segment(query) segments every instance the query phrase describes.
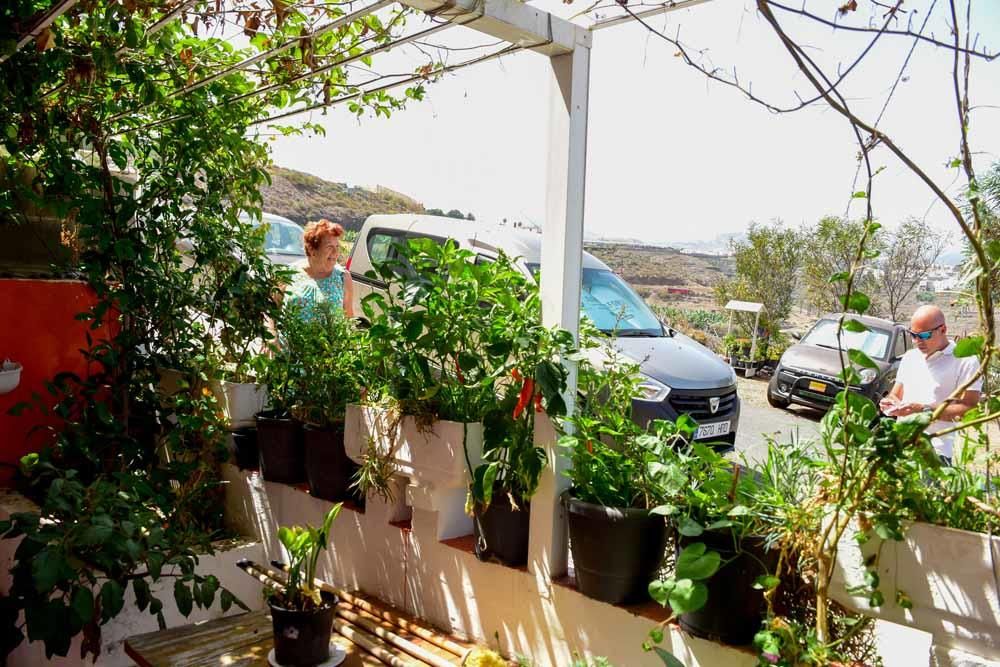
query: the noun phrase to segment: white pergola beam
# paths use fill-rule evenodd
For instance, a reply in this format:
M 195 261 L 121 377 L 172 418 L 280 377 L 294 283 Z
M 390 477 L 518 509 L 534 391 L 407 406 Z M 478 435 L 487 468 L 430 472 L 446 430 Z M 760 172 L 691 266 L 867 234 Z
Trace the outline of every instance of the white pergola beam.
M 594 31 L 635 21 L 637 19 L 644 19 L 671 12 L 699 5 L 710 1 L 711 0 L 673 0 L 665 3 L 660 6 L 638 12 L 633 12 L 634 16 L 630 14 L 597 21 L 590 26 L 590 30 Z
M 15 54 L 30 41 L 36 38 L 60 16 L 70 9 L 75 6 L 78 0 L 62 0 L 57 2 L 34 24 L 30 30 L 26 33 L 16 42 L 16 46 L 11 54 L 0 55 L 0 63 L 2 63 Z
M 550 104 L 546 216 L 542 230 L 541 283 L 542 322 L 547 326 L 557 325 L 571 332 L 578 340 L 581 296 L 590 64 L 591 48 L 578 44 L 571 53 L 550 58 Z M 569 480 L 563 473 L 569 463 L 556 444 L 555 434 L 536 432 L 536 443 L 545 448 L 549 462 L 541 477 L 538 490 L 532 501 L 529 564 L 541 582 L 549 582 L 565 573 L 567 564 L 567 546 L 566 522 L 559 495 L 569 487 Z M 577 389 L 576 363 L 564 360 L 569 370 L 565 400 L 569 413 L 575 409 Z
M 589 48 L 591 43 L 589 31 L 582 27 L 516 0 L 399 0 L 405 5 L 443 19 L 453 20 L 492 37 L 549 56 L 570 54 L 578 44 Z

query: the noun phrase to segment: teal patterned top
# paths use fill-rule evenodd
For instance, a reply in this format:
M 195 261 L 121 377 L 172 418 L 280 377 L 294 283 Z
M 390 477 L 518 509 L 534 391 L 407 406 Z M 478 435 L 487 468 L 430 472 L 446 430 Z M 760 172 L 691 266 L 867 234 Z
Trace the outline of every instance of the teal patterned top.
M 328 303 L 332 312 L 343 314 L 344 302 L 344 269 L 338 265 L 328 277 L 319 280 L 312 278 L 303 268 L 299 267 L 286 290 L 286 298 L 288 302 L 301 308 L 302 317 L 307 320 L 314 320 L 319 314 L 318 305 Z

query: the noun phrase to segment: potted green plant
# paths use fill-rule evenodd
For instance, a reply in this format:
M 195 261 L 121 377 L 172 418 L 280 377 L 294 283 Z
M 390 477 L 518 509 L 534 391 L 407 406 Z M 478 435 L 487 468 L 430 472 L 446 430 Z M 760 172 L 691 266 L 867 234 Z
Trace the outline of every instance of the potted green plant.
M 262 364 L 260 381 L 268 386 L 268 408 L 256 414 L 257 440 L 260 457 L 260 470 L 265 480 L 290 484 L 305 482 L 305 465 L 302 423 L 293 416 L 292 409 L 298 399 L 298 393 L 301 389 L 301 366 L 297 357 L 297 348 L 287 344 L 272 345 L 271 354 Z M 296 337 L 297 328 L 304 325 L 291 311 L 284 311 L 278 325 L 286 339 Z
M 391 477 L 399 473 L 427 491 L 428 508 L 438 512 L 438 538 L 442 539 L 472 533 L 472 522 L 464 510 L 470 474 L 481 461 L 484 415 L 497 404 L 498 384 L 510 375 L 511 333 L 503 328 L 505 308 L 521 296 L 527 280 L 506 257 L 494 262 L 476 263 L 474 254 L 449 241 L 439 245 L 427 239 L 417 239 L 398 249 L 400 260 L 380 265 L 373 277 L 388 284 L 386 292 L 368 295 L 362 304 L 370 326 L 371 365 L 380 379 L 380 385 L 372 384 L 366 405 L 348 408 L 347 454 L 360 463 L 359 486 L 391 496 Z
M 575 412 L 563 422 L 559 444 L 567 453 L 572 465 L 565 473 L 573 483 L 561 498 L 567 512 L 571 551 L 579 590 L 587 596 L 615 604 L 637 602 L 647 599 L 648 584 L 660 568 L 667 541 L 667 527 L 663 517 L 649 511 L 661 505 L 663 472 L 659 464 L 672 444 L 645 432 L 631 419 L 632 399 L 639 395 L 637 366 L 623 361 L 610 345 L 605 345 L 602 367 L 582 360 L 579 370 L 580 404 Z M 581 337 L 582 345 L 592 348 L 595 332 Z
M 505 332 L 511 352 L 508 363 L 512 366 L 509 377 L 499 390 L 498 403 L 484 415 L 482 463 L 474 469 L 469 494 L 474 519 L 475 553 L 482 561 L 495 557 L 507 565 L 520 566 L 527 562 L 531 498 L 537 489 L 541 472 L 547 464 L 546 453 L 533 442 L 536 415 L 546 413 L 550 417 L 560 417 L 566 413 L 562 394 L 566 385 L 566 370 L 559 360 L 573 353 L 574 343 L 571 335 L 562 329 L 547 329 L 541 325 L 540 306 L 537 286 L 533 283 L 523 285 L 524 296 L 514 295 L 509 302 L 494 310 L 496 331 Z
M 778 549 L 770 547 L 768 536 L 779 531 L 785 511 L 801 500 L 796 472 L 816 467 L 801 452 L 787 452 L 778 460 L 772 447 L 763 468 L 757 470 L 726 459 L 709 445 L 691 441 L 677 448 L 664 449 L 661 464 L 664 474 L 663 503 L 652 512 L 668 517 L 676 532 L 676 544 L 681 555 L 693 547 L 700 554 L 715 553 L 719 565 L 697 585 L 705 593 L 694 596 L 699 604 L 672 604 L 682 627 L 693 634 L 730 644 L 749 644 L 759 629 L 765 610 L 763 591 L 777 586 L 776 574 L 778 567 Z M 663 605 L 670 603 L 670 593 L 680 580 L 687 578 L 682 570 L 669 579 L 655 582 L 649 591 Z M 661 439 L 672 437 L 683 418 L 675 425 L 655 421 L 651 429 Z
M 341 511 L 342 506 L 339 502 L 329 510 L 320 528 L 295 526 L 279 528 L 278 537 L 286 553 L 288 565 L 285 586 L 268 590 L 268 605 L 271 612 L 274 637 L 274 660 L 277 664 L 302 667 L 320 664 L 330 658 L 331 637 L 336 604 L 336 597 L 321 590 L 315 585 L 316 570 L 321 552 L 327 549 L 332 524 Z
M 341 314 L 328 308 L 318 310 L 314 318 L 290 329 L 287 334 L 287 342 L 300 366 L 299 387 L 292 411 L 303 424 L 304 460 L 311 495 L 331 501 L 344 500 L 352 495 L 350 487 L 357 466 L 347 457 L 344 446 L 344 423 L 347 404 L 360 400 L 363 388 L 367 358 L 367 334 Z

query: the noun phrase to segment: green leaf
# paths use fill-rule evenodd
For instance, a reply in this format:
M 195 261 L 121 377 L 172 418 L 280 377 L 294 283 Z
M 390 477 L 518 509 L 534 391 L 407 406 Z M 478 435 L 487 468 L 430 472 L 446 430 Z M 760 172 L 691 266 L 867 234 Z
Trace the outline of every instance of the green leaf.
M 913 603 L 911 598 L 903 591 L 897 590 L 895 595 L 896 603 L 899 607 L 903 608 L 908 610 L 913 608 Z
M 111 536 L 113 532 L 113 528 L 108 526 L 100 525 L 91 525 L 82 532 L 79 542 L 82 545 L 91 546 L 104 545 Z
M 661 647 L 653 647 L 654 652 L 661 660 L 665 667 L 685 667 L 685 665 L 681 662 L 672 654 Z
M 752 587 L 757 590 L 762 590 L 769 591 L 775 589 L 780 583 L 780 578 L 773 575 L 761 575 L 756 578 Z
M 721 559 L 719 552 L 707 550 L 705 543 L 698 542 L 685 547 L 677 557 L 675 572 L 678 579 L 704 580 L 709 578 L 719 570 Z
M 871 303 L 870 297 L 864 293 L 859 291 L 853 291 L 848 295 L 840 299 L 847 310 L 855 311 L 860 314 L 864 314 L 870 307 Z
M 124 605 L 124 589 L 117 581 L 109 580 L 102 587 L 100 593 L 102 622 L 106 622 L 116 616 L 122 609 Z
M 861 350 L 855 349 L 849 349 L 847 352 L 848 357 L 852 363 L 863 368 L 878 369 L 877 365 L 866 353 Z
M 69 566 L 64 556 L 52 546 L 43 550 L 31 560 L 31 571 L 37 593 L 47 594 L 61 581 L 73 576 L 74 572 Z
M 150 593 L 148 583 L 143 578 L 138 578 L 133 581 L 133 587 L 137 606 L 140 611 L 144 611 L 149 604 L 150 600 Z
M 846 271 L 843 271 L 832 274 L 829 279 L 829 283 L 846 282 L 850 277 L 850 272 Z
M 955 345 L 954 354 L 955 357 L 968 357 L 977 356 L 982 352 L 984 341 L 983 336 L 970 336 L 961 340 Z
M 679 614 L 691 613 L 702 608 L 708 599 L 708 589 L 704 584 L 687 579 L 679 579 L 670 594 L 669 603 L 674 613 Z
M 174 591 L 174 595 L 178 610 L 185 617 L 189 616 L 193 608 L 193 598 L 191 590 L 181 579 L 175 580 Z
M 669 596 L 673 589 L 676 582 L 672 577 L 666 580 L 654 580 L 648 584 L 648 592 L 651 598 L 662 606 L 667 607 Z
M 665 505 L 660 505 L 650 510 L 650 514 L 657 515 L 666 516 L 670 516 L 676 513 L 679 509 L 676 505 L 668 504 L 663 504 Z
M 221 608 L 224 613 L 228 612 L 234 601 L 234 597 L 227 589 L 223 588 L 220 595 L 220 602 Z
M 863 333 L 870 329 L 862 323 L 853 319 L 845 318 L 843 325 L 843 329 L 849 332 L 856 333 Z
M 865 191 L 857 191 L 852 194 L 852 198 L 859 199 L 867 199 L 868 195 Z
M 81 624 L 89 623 L 93 619 L 94 609 L 94 596 L 92 591 L 87 586 L 79 586 L 74 589 L 71 599 L 71 609 Z
M 704 531 L 704 527 L 699 523 L 695 521 L 689 516 L 683 516 L 678 520 L 677 530 L 681 535 L 689 537 L 696 537 L 701 535 Z

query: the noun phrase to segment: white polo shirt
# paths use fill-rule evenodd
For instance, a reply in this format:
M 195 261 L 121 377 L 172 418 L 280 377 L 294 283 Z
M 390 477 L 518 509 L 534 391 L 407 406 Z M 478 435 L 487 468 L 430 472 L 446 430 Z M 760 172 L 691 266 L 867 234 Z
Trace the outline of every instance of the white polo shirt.
M 936 407 L 952 394 L 955 389 L 969 380 L 980 368 L 979 358 L 975 356 L 958 358 L 954 356 L 955 343 L 951 340 L 947 347 L 927 358 L 919 349 L 914 348 L 906 352 L 903 356 L 897 373 L 896 382 L 903 385 L 902 403 L 917 403 Z M 955 433 L 931 439 L 938 454 L 952 458 Z M 955 426 L 955 422 L 937 420 L 928 427 L 927 432 L 931 433 Z M 981 377 L 967 389 L 974 391 L 981 391 L 983 384 Z

